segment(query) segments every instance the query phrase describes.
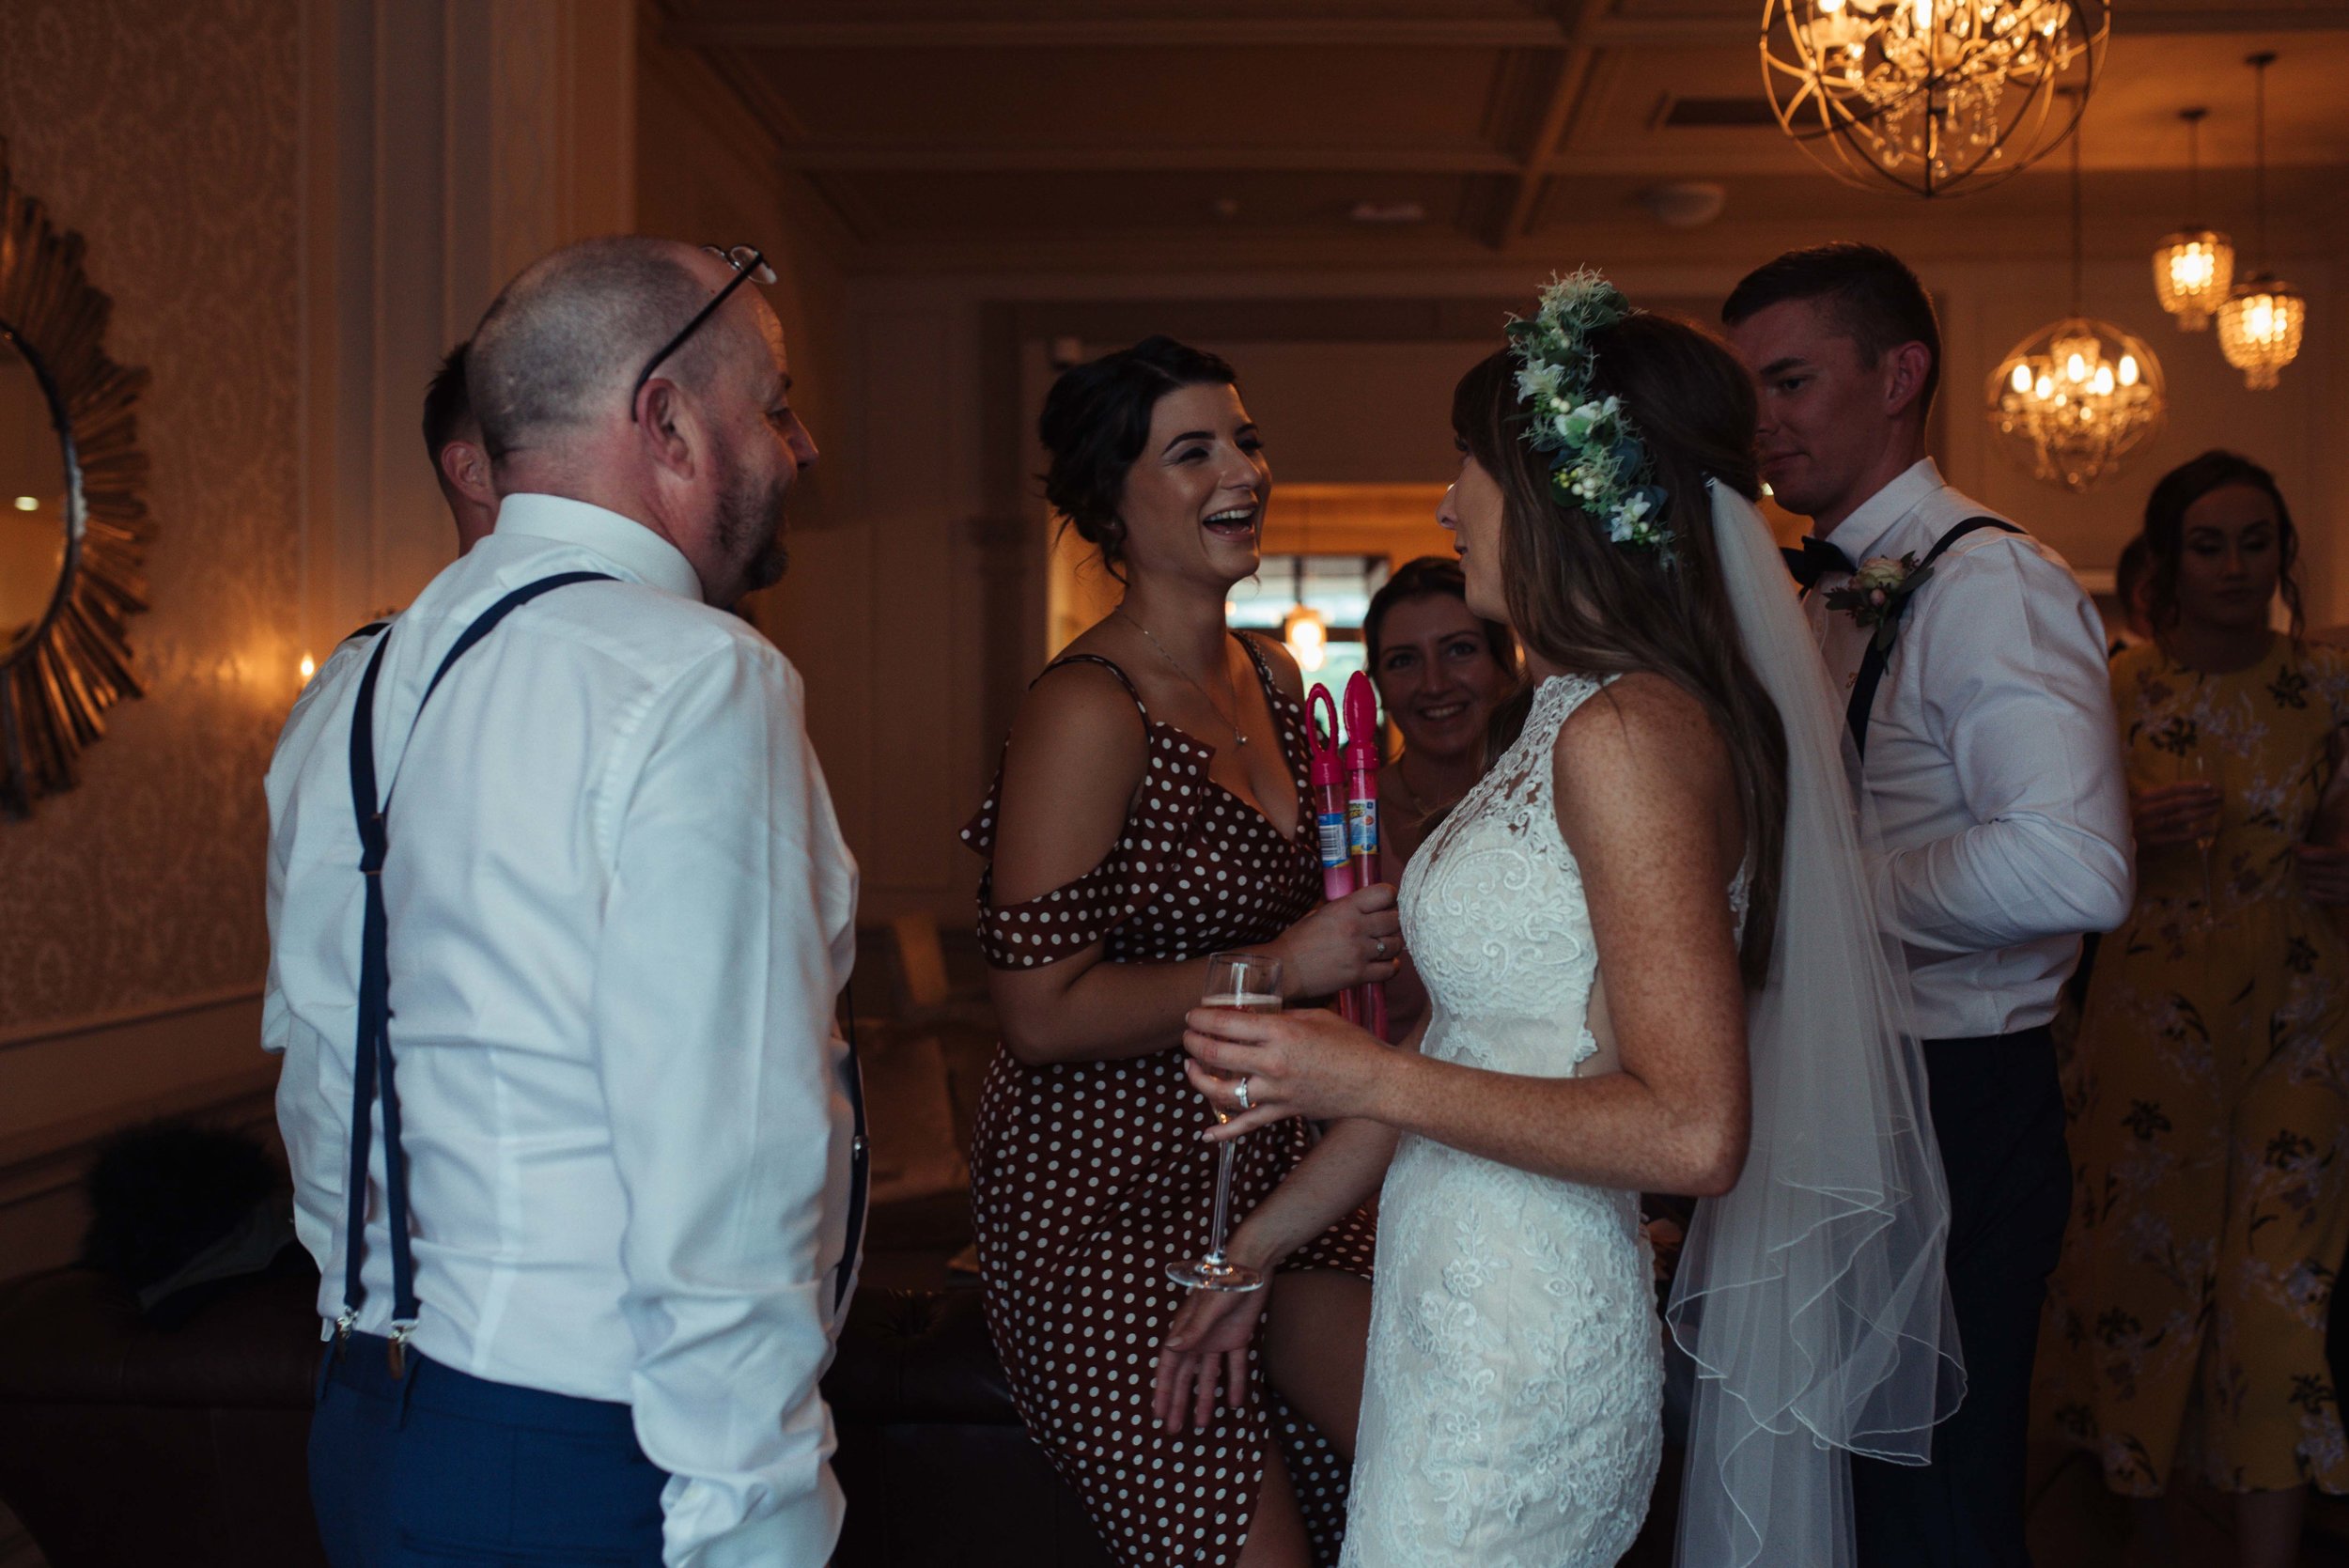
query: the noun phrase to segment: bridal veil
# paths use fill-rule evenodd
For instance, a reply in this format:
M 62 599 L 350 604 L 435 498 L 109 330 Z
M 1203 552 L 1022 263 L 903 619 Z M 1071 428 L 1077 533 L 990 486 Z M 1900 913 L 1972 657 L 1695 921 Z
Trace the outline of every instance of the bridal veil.
M 1778 932 L 1766 984 L 1748 1014 L 1753 1126 L 1748 1161 L 1735 1189 L 1697 1206 L 1666 1317 L 1697 1372 L 1676 1560 L 1684 1568 L 1849 1568 L 1854 1561 L 1849 1455 L 1924 1464 L 1934 1425 L 1957 1408 L 1965 1380 L 1943 1271 L 1950 1205 L 1929 1117 L 1922 1054 L 1910 1032 L 1906 975 L 1898 948 L 1879 933 L 1875 877 L 1881 852 L 1857 776 L 1838 697 L 1764 520 L 1741 495 L 1712 483 L 1712 528 L 1748 660 L 1781 715 L 1788 749 L 1787 807 Z

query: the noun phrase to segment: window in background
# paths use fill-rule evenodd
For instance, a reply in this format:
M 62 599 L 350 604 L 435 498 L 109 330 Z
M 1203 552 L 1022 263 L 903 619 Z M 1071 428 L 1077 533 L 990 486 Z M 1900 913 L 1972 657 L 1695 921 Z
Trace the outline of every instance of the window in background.
M 1341 702 L 1350 674 L 1367 667 L 1361 627 L 1370 598 L 1390 576 L 1390 562 L 1384 554 L 1264 554 L 1258 575 L 1237 585 L 1227 600 L 1227 617 L 1231 626 L 1283 636 L 1303 670 L 1308 695 L 1315 685 L 1328 686 L 1333 702 Z M 1323 629 L 1316 669 L 1313 636 L 1295 628 L 1299 610 L 1317 616 Z

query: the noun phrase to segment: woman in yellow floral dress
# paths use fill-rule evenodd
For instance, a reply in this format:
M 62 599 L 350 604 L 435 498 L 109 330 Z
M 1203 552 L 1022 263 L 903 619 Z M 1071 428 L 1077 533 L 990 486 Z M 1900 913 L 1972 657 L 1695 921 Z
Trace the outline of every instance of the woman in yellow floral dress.
M 2349 1492 L 2349 1447 L 2326 1358 L 2326 1307 L 2349 1236 L 2349 955 L 2325 907 L 2349 898 L 2349 852 L 2310 843 L 2334 777 L 2336 735 L 2349 720 L 2349 651 L 2301 642 L 2294 525 L 2271 475 L 2245 458 L 2213 451 L 2163 477 L 2147 503 L 2156 642 L 2123 652 L 2113 664 L 2114 696 L 2127 748 L 2139 851 L 2139 892 L 2128 924 L 2104 941 L 2079 1032 L 2081 1090 L 2069 1137 L 2076 1169 L 2074 1219 L 2051 1294 L 2050 1371 L 2058 1422 L 2099 1455 L 2109 1488 L 2138 1499 L 2139 1545 L 2156 1561 L 2169 1539 L 2160 1499 L 2180 1469 L 2236 1497 L 2238 1560 L 2246 1566 L 2294 1563 L 2310 1485 Z M 2271 631 L 2268 609 L 2279 591 L 2292 613 L 2293 636 Z

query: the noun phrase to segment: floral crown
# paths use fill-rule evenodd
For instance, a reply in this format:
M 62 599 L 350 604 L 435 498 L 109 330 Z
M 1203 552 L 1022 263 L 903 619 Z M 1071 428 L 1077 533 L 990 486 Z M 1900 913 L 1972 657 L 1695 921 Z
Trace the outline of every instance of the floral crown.
M 1532 319 L 1511 318 L 1506 330 L 1521 365 L 1516 389 L 1531 412 L 1524 439 L 1536 450 L 1550 455 L 1550 488 L 1559 501 L 1602 520 L 1612 543 L 1670 551 L 1672 535 L 1662 524 L 1667 494 L 1654 480 L 1649 454 L 1617 396 L 1592 396 L 1592 376 L 1595 360 L 1589 335 L 1635 313 L 1618 290 L 1600 274 L 1586 269 L 1552 280 L 1541 294 L 1539 309 Z

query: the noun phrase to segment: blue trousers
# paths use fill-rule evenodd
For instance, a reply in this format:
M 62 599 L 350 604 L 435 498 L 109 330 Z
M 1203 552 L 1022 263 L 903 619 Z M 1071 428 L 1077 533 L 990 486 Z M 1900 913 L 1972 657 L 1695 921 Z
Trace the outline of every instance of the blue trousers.
M 2030 1384 L 2046 1282 L 2056 1263 L 2070 1209 L 2072 1177 L 2051 1035 L 2044 1027 L 1999 1037 L 1924 1042 L 1931 1114 L 1947 1176 L 1952 1219 L 1946 1269 L 1968 1380 L 1961 1408 L 1934 1431 L 1930 1465 L 1915 1467 L 1857 1458 L 1850 1467 L 1860 1568 L 2030 1568 L 2025 1528 L 2026 1438 Z
M 326 1554 L 335 1568 L 552 1568 L 558 1564 L 661 1568 L 663 1515 L 661 1499 L 668 1476 L 646 1457 L 635 1438 L 630 1407 L 482 1380 L 409 1353 L 405 1378 L 391 1377 L 383 1338 L 355 1333 L 339 1357 L 331 1344 L 324 1352 L 308 1452 L 313 1504 Z

